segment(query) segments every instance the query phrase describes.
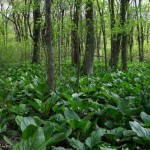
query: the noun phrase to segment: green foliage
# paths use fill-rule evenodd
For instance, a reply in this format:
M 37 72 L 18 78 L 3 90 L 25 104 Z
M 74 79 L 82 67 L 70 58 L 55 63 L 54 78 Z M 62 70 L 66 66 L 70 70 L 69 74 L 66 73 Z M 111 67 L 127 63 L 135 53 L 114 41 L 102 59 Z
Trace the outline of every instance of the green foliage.
M 97 71 L 93 77 L 82 76 L 80 82 L 80 93 L 73 92 L 76 90 L 76 79 L 74 76 L 74 71 L 71 72 L 71 66 L 67 67 L 65 76 L 61 79 L 57 78 L 57 88 L 55 92 L 48 91 L 47 85 L 44 72 L 44 66 L 38 65 L 30 65 L 26 64 L 8 68 L 7 71 L 2 71 L 0 79 L 0 115 L 1 119 L 0 128 L 0 138 L 11 146 L 11 149 L 18 150 L 42 150 L 46 149 L 61 150 L 69 149 L 86 150 L 99 150 L 108 149 L 112 150 L 119 149 L 136 149 L 140 148 L 148 149 L 150 141 L 150 94 L 150 88 L 149 84 L 150 78 L 150 66 L 147 64 L 137 64 L 130 67 L 128 72 L 125 73 L 121 71 L 111 72 L 99 71 L 98 65 L 95 67 Z M 18 137 L 18 140 L 14 140 L 13 137 Z

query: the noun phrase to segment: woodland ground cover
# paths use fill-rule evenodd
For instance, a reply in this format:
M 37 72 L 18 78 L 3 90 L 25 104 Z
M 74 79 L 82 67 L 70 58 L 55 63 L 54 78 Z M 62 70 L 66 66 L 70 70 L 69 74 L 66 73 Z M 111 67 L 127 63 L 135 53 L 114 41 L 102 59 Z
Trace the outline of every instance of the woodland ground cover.
M 147 63 L 137 63 L 130 65 L 128 71 L 125 73 L 119 70 L 105 72 L 97 62 L 94 67 L 95 71 L 93 76 L 81 76 L 80 81 L 80 93 L 76 92 L 76 79 L 74 67 L 68 65 L 63 67 L 63 78 L 56 77 L 57 89 L 53 92 L 49 92 L 48 90 L 45 71 L 45 67 L 41 65 L 34 65 L 28 64 L 22 65 L 18 65 L 11 67 L 7 67 L 1 71 L 0 82 L 0 137 L 1 149 L 26 150 L 42 150 L 46 149 L 61 150 L 69 149 L 82 150 L 111 150 L 120 149 L 124 150 L 143 149 L 149 149 L 150 143 L 150 65 Z

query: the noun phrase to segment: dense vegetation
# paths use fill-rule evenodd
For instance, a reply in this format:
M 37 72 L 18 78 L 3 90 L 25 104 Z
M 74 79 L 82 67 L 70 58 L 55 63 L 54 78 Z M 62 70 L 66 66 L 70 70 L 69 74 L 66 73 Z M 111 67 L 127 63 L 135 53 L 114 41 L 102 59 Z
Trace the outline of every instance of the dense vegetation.
M 7 68 L 7 71 L 2 70 L 0 80 L 0 114 L 1 118 L 0 129 L 1 141 L 4 148 L 18 150 L 40 150 L 49 149 L 60 150 L 69 149 L 86 150 L 91 149 L 96 150 L 100 149 L 104 150 L 108 149 L 112 150 L 119 149 L 149 149 L 150 143 L 150 114 L 150 88 L 150 65 L 145 63 L 140 64 L 138 63 L 132 64 L 126 73 L 118 70 L 109 72 L 103 71 L 99 65 L 99 63 L 95 63 L 95 74 L 89 77 L 82 75 L 80 81 L 80 92 L 76 94 L 76 79 L 73 67 L 67 64 L 66 75 L 61 79 L 57 78 L 57 87 L 55 92 L 48 92 L 43 65 L 20 65 Z M 5 141 L 10 145 L 8 146 L 7 144 L 3 142 Z
M 0 0 L 0 149 L 9 150 L 74 150 L 150 150 L 150 63 L 149 58 L 150 53 L 149 49 L 150 45 L 150 1 L 148 0 Z

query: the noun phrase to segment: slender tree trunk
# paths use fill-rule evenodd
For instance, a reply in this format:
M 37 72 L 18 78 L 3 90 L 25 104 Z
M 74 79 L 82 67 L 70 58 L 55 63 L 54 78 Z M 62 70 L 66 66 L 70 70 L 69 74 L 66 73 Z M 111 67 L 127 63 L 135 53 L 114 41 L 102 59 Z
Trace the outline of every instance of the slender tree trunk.
M 139 52 L 139 62 L 143 62 L 144 60 L 144 36 L 143 23 L 141 22 L 142 23 L 138 23 L 137 26 L 137 30 L 138 34 L 137 37 Z M 135 0 L 134 3 L 135 1 L 136 11 L 136 17 L 138 22 L 140 18 L 141 20 L 142 18 L 142 17 L 141 10 L 142 12 L 141 7 L 141 0 L 139 0 L 139 4 L 137 6 L 137 1 Z
M 59 25 L 59 34 L 58 41 L 59 45 L 58 43 L 59 47 L 58 45 L 58 51 L 59 65 L 59 76 L 61 79 L 62 75 L 62 57 L 63 43 L 63 36 L 64 38 L 63 34 L 64 22 L 64 10 L 61 6 L 60 8 L 59 15 L 59 21 L 58 19 Z
M 2 31 L 3 39 L 6 50 L 7 50 L 8 36 L 8 18 L 4 16 L 7 16 L 7 11 L 6 12 L 6 14 L 2 15 L 3 28 Z M 1 5 L 1 12 L 5 13 L 4 11 L 4 7 L 2 3 Z
M 23 15 L 24 27 L 24 33 L 25 31 L 24 35 L 24 39 L 27 40 L 28 38 L 28 24 L 27 20 L 28 18 L 28 14 L 29 10 L 27 9 L 24 13 L 23 11 Z M 25 5 L 30 5 L 26 2 L 28 1 L 26 0 L 24 1 Z
M 126 0 L 121 0 L 121 13 L 120 11 L 121 15 L 120 17 L 121 19 L 121 25 L 123 30 L 122 33 L 121 45 L 121 49 L 122 53 L 121 52 L 122 64 L 122 70 L 125 71 L 127 70 L 127 34 L 125 30 L 126 20 L 127 7 L 129 2 L 129 0 L 124 1 Z
M 40 31 L 41 27 L 40 23 L 41 25 L 40 21 L 41 17 L 40 8 L 40 4 L 41 0 L 34 0 L 34 5 L 33 16 L 34 22 L 33 33 L 33 37 L 34 47 L 33 52 L 32 63 L 39 63 L 40 59 Z
M 79 19 L 79 15 L 81 0 L 75 0 L 75 6 L 74 10 L 73 23 L 74 25 L 72 31 L 72 42 L 73 46 L 72 53 L 72 61 L 73 65 L 78 65 L 80 61 L 80 41 L 78 33 Z
M 50 90 L 54 90 L 54 84 L 55 86 L 54 77 L 54 58 L 53 54 L 52 41 L 52 28 L 51 13 L 52 0 L 47 0 L 45 1 L 46 11 L 45 15 L 46 25 L 46 43 L 47 57 L 46 55 L 47 59 L 47 71 L 48 85 Z
M 96 46 L 97 50 L 97 58 L 100 62 L 100 56 L 101 42 L 101 28 L 98 32 L 97 30 L 97 37 L 96 35 L 97 42 L 96 44 L 97 48 Z
M 147 46 L 149 44 L 149 40 L 150 32 L 149 33 L 150 28 L 150 24 L 147 25 L 147 27 L 146 38 Z
M 107 71 L 107 49 L 106 36 L 105 22 L 104 17 L 104 9 L 101 10 L 100 4 L 99 4 L 98 0 L 97 1 L 98 9 L 100 16 L 101 21 L 101 25 L 103 36 L 104 52 L 105 58 L 105 68 Z M 104 0 L 103 1 L 103 6 L 104 4 Z
M 89 75 L 93 73 L 93 69 L 94 53 L 95 47 L 94 32 L 94 26 L 93 11 L 93 4 L 92 0 L 88 0 L 86 3 L 86 27 L 87 31 L 86 36 L 86 48 L 84 60 L 83 66 L 84 72 L 85 74 Z
M 115 27 L 116 21 L 115 19 L 114 0 L 108 0 L 109 4 L 110 15 L 111 23 L 111 52 L 110 65 L 112 69 L 117 69 L 119 58 L 120 48 L 121 34 L 116 32 L 114 34 L 113 31 Z
M 133 62 L 133 52 L 132 51 L 134 39 L 133 41 L 133 32 L 134 28 L 132 27 L 130 32 L 129 39 L 129 45 L 130 57 L 130 61 Z

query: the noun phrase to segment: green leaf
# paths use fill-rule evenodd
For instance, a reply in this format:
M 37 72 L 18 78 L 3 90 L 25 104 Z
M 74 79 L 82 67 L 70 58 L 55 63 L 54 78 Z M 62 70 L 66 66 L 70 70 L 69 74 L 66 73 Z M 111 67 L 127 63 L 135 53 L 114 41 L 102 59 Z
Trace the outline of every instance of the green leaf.
M 150 121 L 150 115 L 146 114 L 145 112 L 141 112 L 140 117 L 141 115 L 141 117 L 144 122 L 145 123 L 149 123 Z
M 41 147 L 43 148 L 38 148 L 45 142 L 45 138 L 43 130 L 41 127 L 39 127 L 32 136 L 31 136 L 26 140 L 24 140 L 20 142 L 13 146 L 13 150 L 44 150 L 47 148 L 43 146 Z
M 142 110 L 142 107 L 138 107 L 140 108 L 130 108 L 126 111 L 126 115 L 131 116 L 135 115 L 139 115 Z
M 118 117 L 118 115 L 122 115 L 121 116 L 123 115 L 121 114 L 119 109 L 113 106 L 108 106 L 105 112 L 109 115 L 114 117 Z
M 102 81 L 108 82 L 112 82 L 113 80 L 113 79 L 110 73 L 106 73 L 102 79 Z
M 150 139 L 150 129 L 145 128 L 141 126 L 138 122 L 134 121 L 135 122 L 130 122 L 130 125 L 133 131 L 137 133 L 136 134 L 140 137 L 143 137 L 149 139 Z
M 108 133 L 113 135 L 120 138 L 122 135 L 125 129 L 121 127 L 120 127 L 113 129 Z
M 123 136 L 124 136 L 127 137 L 125 136 L 130 137 L 135 135 L 135 132 L 132 130 L 124 130 L 123 132 Z
M 21 130 L 24 131 L 27 126 L 32 125 L 37 126 L 37 125 L 33 118 L 31 117 L 24 117 L 21 123 Z
M 100 143 L 101 138 L 106 132 L 106 130 L 104 129 L 99 129 L 97 130 L 92 132 L 90 137 L 87 138 L 85 142 L 86 145 L 91 149 L 95 146 Z
M 78 140 L 74 139 L 76 138 L 72 138 L 68 140 L 70 141 L 69 142 L 72 147 L 78 150 L 86 150 L 86 145 Z
M 45 140 L 48 140 L 52 135 L 55 131 L 55 129 L 54 125 L 49 125 L 44 127 L 43 127 L 45 138 Z
M 73 120 L 71 119 L 80 120 L 80 118 L 73 110 L 67 109 L 66 109 L 64 113 L 65 116 L 67 120 Z
M 65 130 L 64 131 L 64 132 L 57 133 L 51 136 L 48 140 L 44 142 L 42 146 L 40 146 L 38 150 L 41 150 L 43 147 L 48 145 L 49 146 L 53 146 L 53 145 L 58 143 L 64 140 L 71 134 L 72 130 L 70 127 L 69 129 Z
M 23 140 L 26 140 L 27 139 L 34 134 L 38 127 L 33 125 L 28 125 L 30 126 L 27 126 L 23 132 L 23 135 L 22 133 Z
M 105 133 L 105 138 L 106 136 L 108 140 L 109 139 L 112 143 L 116 143 L 118 139 L 119 140 L 123 135 L 123 133 L 125 129 L 121 127 L 117 127 L 119 128 L 115 128 L 111 130 L 108 130 L 106 134 Z
M 39 107 L 40 109 L 42 106 L 42 101 L 38 99 L 34 99 L 36 103 Z
M 18 115 L 22 115 L 28 111 L 26 107 L 26 104 L 20 104 L 15 106 L 10 104 L 9 105 L 9 110 Z
M 124 100 L 121 100 L 121 102 L 118 106 L 118 109 L 123 112 L 125 112 L 129 109 L 130 105 L 130 100 L 126 99 L 122 99 Z
M 9 145 L 13 146 L 15 143 L 11 140 L 5 136 L 3 138 Z

